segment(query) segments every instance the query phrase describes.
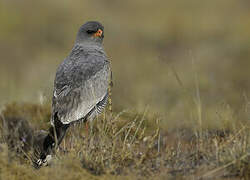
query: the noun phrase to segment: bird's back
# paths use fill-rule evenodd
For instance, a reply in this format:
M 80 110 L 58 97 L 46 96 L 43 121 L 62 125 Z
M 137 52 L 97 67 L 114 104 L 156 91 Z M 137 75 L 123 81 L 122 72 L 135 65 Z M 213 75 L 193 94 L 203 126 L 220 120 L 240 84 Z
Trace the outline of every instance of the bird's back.
M 109 62 L 104 51 L 102 47 L 98 46 L 89 46 L 75 45 L 72 51 L 68 57 L 62 62 L 58 68 L 54 84 L 54 91 L 52 108 L 53 112 L 52 117 L 52 124 L 55 113 L 63 124 L 67 124 L 76 121 L 85 117 L 98 103 L 104 99 L 107 94 L 109 84 L 110 72 L 110 67 Z

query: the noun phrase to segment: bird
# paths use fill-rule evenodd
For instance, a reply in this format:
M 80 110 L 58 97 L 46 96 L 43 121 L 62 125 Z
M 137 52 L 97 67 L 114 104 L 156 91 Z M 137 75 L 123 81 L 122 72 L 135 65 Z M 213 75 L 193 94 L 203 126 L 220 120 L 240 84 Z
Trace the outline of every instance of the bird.
M 59 146 L 66 133 L 67 129 L 76 122 L 88 122 L 93 120 L 96 116 L 102 112 L 108 102 L 109 96 L 109 86 L 111 79 L 111 68 L 109 59 L 104 50 L 103 44 L 104 34 L 104 27 L 100 22 L 94 21 L 88 21 L 79 28 L 74 45 L 70 53 L 59 66 L 56 72 L 52 101 L 51 128 L 50 126 L 48 135 L 45 138 L 43 144 L 43 149 L 37 162 L 38 165 L 46 163 L 46 158 L 50 155 L 55 147 Z

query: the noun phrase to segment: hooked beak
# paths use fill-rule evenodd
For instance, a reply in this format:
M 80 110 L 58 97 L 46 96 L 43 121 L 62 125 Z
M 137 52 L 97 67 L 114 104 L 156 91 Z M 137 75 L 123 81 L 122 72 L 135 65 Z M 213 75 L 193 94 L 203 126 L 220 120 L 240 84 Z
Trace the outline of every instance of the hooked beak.
M 101 29 L 97 29 L 99 30 L 95 33 L 94 34 L 93 36 L 96 37 L 102 37 L 103 31 Z

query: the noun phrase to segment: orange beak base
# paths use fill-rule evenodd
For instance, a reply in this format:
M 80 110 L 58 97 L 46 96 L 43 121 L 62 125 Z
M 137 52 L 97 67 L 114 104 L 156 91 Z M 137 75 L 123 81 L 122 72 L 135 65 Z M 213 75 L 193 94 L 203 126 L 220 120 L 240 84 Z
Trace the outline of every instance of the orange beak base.
M 97 37 L 101 37 L 103 32 L 102 31 L 101 29 L 97 29 L 99 30 L 92 36 Z

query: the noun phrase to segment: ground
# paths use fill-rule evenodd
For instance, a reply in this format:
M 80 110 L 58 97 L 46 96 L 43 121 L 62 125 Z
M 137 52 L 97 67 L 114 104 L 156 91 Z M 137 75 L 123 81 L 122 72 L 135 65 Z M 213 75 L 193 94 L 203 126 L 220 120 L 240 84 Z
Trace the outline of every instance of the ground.
M 24 145 L 20 144 L 22 137 L 34 136 L 34 132 L 42 127 L 46 130 L 49 123 L 50 105 L 24 104 L 13 103 L 6 106 L 2 113 L 3 127 L 5 127 L 1 129 L 0 164 L 1 179 L 46 179 L 48 178 L 59 179 L 63 178 L 68 179 L 142 179 L 146 178 L 153 179 L 215 179 L 238 179 L 250 177 L 249 130 L 249 126 L 242 124 L 231 129 L 224 128 L 218 129 L 194 129 L 190 127 L 181 127 L 168 130 L 161 128 L 161 123 L 159 118 L 149 119 L 146 109 L 143 114 L 134 114 L 131 112 L 122 112 L 117 114 L 106 112 L 95 121 L 89 133 L 85 132 L 84 125 L 76 124 L 71 127 L 65 139 L 62 144 L 55 153 L 52 160 L 48 166 L 37 169 L 33 166 L 32 160 L 36 158 L 33 153 L 33 144 L 27 140 Z M 15 122 L 15 127 L 11 127 L 11 122 Z
M 104 0 L 100 1 L 86 0 L 65 1 L 59 0 L 37 0 L 35 4 L 32 0 L 1 0 L 0 5 L 0 102 L 1 122 L 8 122 L 1 126 L 0 165 L 0 179 L 46 179 L 50 177 L 54 179 L 112 179 L 245 179 L 249 178 L 249 158 L 250 148 L 249 144 L 250 110 L 250 23 L 249 1 L 243 0 L 178 1 L 158 0 L 151 1 L 139 0 L 128 0 L 124 1 Z M 32 148 L 35 141 L 43 136 L 49 125 L 54 78 L 57 67 L 71 51 L 78 28 L 88 20 L 99 20 L 104 26 L 104 47 L 111 62 L 113 74 L 112 103 L 113 113 L 108 110 L 95 121 L 92 130 L 87 135 L 84 125 L 72 127 L 61 146 L 57 151 L 50 165 L 37 170 L 32 165 Z

